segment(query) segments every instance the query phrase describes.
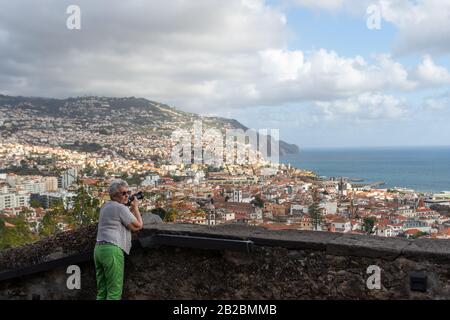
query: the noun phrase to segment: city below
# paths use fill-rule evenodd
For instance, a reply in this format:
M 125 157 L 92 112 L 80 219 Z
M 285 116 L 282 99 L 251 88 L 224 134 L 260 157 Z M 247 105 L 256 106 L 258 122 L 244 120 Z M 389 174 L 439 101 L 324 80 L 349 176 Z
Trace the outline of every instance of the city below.
M 319 177 L 313 172 L 285 164 L 264 161 L 248 164 L 225 163 L 219 166 L 201 163 L 171 163 L 172 148 L 177 144 L 171 133 L 178 128 L 190 128 L 194 120 L 202 119 L 205 127 L 247 129 L 236 121 L 219 118 L 204 118 L 144 99 L 126 98 L 122 99 L 91 97 L 56 100 L 17 98 L 2 96 L 0 100 L 0 228 L 3 232 L 0 248 L 8 248 L 36 240 L 54 233 L 73 229 L 97 221 L 99 207 L 108 200 L 107 185 L 113 178 L 125 179 L 133 191 L 143 191 L 145 196 L 140 205 L 141 213 L 158 215 L 166 222 L 210 225 L 229 224 L 241 224 L 264 227 L 273 230 L 309 230 L 377 235 L 382 237 L 429 238 L 449 239 L 450 235 L 450 192 L 424 193 L 402 188 L 382 189 L 382 182 L 367 184 L 343 177 L 327 178 Z M 295 146 L 280 142 L 281 153 L 295 152 Z

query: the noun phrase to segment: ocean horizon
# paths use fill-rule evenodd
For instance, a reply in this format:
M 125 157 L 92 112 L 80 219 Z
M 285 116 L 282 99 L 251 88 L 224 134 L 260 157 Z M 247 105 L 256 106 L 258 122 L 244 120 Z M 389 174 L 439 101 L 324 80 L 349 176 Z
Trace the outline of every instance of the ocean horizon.
M 363 147 L 307 148 L 300 149 L 300 154 L 280 156 L 280 162 L 299 168 L 314 171 L 320 176 L 327 177 L 347 177 L 353 179 L 361 179 L 363 183 L 371 183 L 381 181 L 386 183 L 379 188 L 391 188 L 395 187 L 413 189 L 420 192 L 430 192 L 435 193 L 445 191 L 450 191 L 450 146 L 407 146 L 403 147 Z

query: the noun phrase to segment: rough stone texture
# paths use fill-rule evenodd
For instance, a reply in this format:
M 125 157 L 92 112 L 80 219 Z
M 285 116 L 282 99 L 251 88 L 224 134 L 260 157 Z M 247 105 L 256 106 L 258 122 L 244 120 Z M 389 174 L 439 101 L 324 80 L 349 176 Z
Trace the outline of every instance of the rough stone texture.
M 163 220 L 157 215 L 150 212 L 148 213 L 142 213 L 142 218 L 144 225 L 149 225 L 163 223 Z
M 60 233 L 54 236 L 17 248 L 2 250 L 0 252 L 0 272 L 12 269 L 17 269 L 34 265 L 55 259 L 61 258 L 94 249 L 97 228 L 94 224 L 93 226 L 84 227 L 74 231 Z
M 191 225 L 160 224 L 148 226 L 138 234 L 138 238 L 148 238 L 156 234 L 174 234 L 233 239 L 254 240 L 254 250 L 250 253 L 221 250 L 206 250 L 163 246 L 152 248 L 140 248 L 136 244 L 126 262 L 126 272 L 123 299 L 446 299 L 450 298 L 450 271 L 448 265 L 450 254 L 450 242 L 443 240 L 415 240 L 393 239 L 332 233 L 293 231 L 273 231 L 245 226 L 224 226 L 210 227 Z M 30 299 L 34 293 L 42 299 L 95 299 L 95 275 L 92 261 L 80 265 L 82 271 L 81 290 L 68 290 L 66 286 L 67 275 L 65 266 L 49 271 L 0 282 L 0 299 Z M 428 290 L 424 293 L 411 291 L 409 285 L 409 274 L 413 271 L 422 271 L 428 276 Z M 365 284 L 369 276 L 366 268 L 374 264 L 381 268 L 381 290 L 369 290 Z M 21 258 L 23 254 L 14 256 L 14 249 L 0 256 L 5 260 L 8 255 Z M 67 253 L 70 245 L 60 246 Z M 25 266 L 26 259 L 17 265 Z M 76 242 L 73 234 L 68 238 Z

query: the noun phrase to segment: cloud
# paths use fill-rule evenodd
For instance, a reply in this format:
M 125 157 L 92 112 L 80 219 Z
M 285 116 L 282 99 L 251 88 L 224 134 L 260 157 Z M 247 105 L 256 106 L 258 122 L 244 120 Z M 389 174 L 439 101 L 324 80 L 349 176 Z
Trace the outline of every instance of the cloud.
M 302 51 L 292 51 L 272 49 L 268 49 L 260 52 L 261 64 L 261 69 L 264 74 L 271 75 L 277 81 L 296 80 L 301 72 L 304 62 L 304 56 Z
M 417 52 L 426 53 L 450 53 L 450 33 L 447 31 L 450 30 L 450 2 L 439 0 L 418 0 L 413 2 L 406 0 L 380 0 L 379 2 L 382 9 L 383 18 L 387 21 L 392 23 L 397 27 L 399 31 L 396 42 L 394 46 L 395 51 L 402 54 Z
M 373 92 L 386 90 L 391 91 L 411 91 L 421 84 L 411 79 L 407 70 L 399 63 L 393 61 L 390 55 L 378 55 L 375 64 L 369 64 L 361 55 L 349 58 L 340 56 L 335 52 L 322 49 L 312 52 L 306 56 L 301 51 L 273 50 L 264 51 L 260 60 L 262 76 L 256 90 L 264 93 L 263 98 L 259 103 L 264 103 L 268 105 L 273 105 L 303 101 L 340 99 L 357 95 L 367 92 Z
M 429 97 L 425 98 L 423 104 L 423 109 L 427 112 L 436 112 L 441 113 L 450 111 L 450 92 L 446 92 L 446 93 Z
M 292 0 L 291 3 L 296 5 L 313 9 L 336 10 L 342 7 L 345 1 L 346 0 Z
M 423 86 L 438 86 L 443 85 L 450 84 L 450 74 L 448 70 L 444 67 L 436 65 L 430 55 L 426 55 L 423 59 L 422 63 L 418 65 L 416 69 L 413 72 L 411 76 L 421 82 Z
M 192 111 L 203 112 L 216 108 L 225 109 L 267 105 L 272 106 L 315 101 L 323 102 L 342 101 L 357 96 L 376 98 L 370 92 L 406 92 L 420 88 L 423 82 L 427 87 L 442 84 L 430 80 L 446 78 L 444 69 L 427 60 L 417 67 L 414 74 L 387 54 L 381 55 L 372 64 L 359 55 L 344 57 L 334 51 L 321 49 L 313 51 L 287 50 L 291 33 L 284 13 L 260 0 L 238 0 L 154 1 L 132 0 L 125 2 L 116 0 L 78 1 L 82 15 L 81 30 L 67 30 L 66 25 L 66 9 L 70 1 L 45 0 L 38 5 L 30 0 L 12 2 L 0 0 L 0 83 L 1 93 L 24 95 L 61 97 L 90 94 L 116 96 L 140 96 L 167 103 Z
M 68 1 L 46 0 L 37 5 L 32 0 L 12 2 L 0 0 L 2 7 L 0 15 L 0 86 L 4 92 L 27 95 L 64 96 L 82 94 L 133 95 L 159 99 L 181 105 L 194 106 L 197 101 L 208 99 L 219 101 L 228 97 L 247 93 L 251 98 L 256 95 L 255 90 L 249 90 L 253 79 L 250 71 L 258 67 L 253 62 L 260 51 L 268 48 L 285 46 L 289 35 L 284 14 L 266 5 L 260 0 L 239 0 L 223 1 L 219 0 L 173 1 L 111 1 L 99 0 L 94 2 L 85 0 L 78 1 L 82 16 L 81 30 L 67 30 L 66 25 Z
M 289 4 L 317 10 L 324 10 L 335 13 L 338 12 L 345 12 L 357 17 L 367 17 L 367 8 L 371 5 L 377 5 L 380 9 L 383 20 L 382 24 L 387 22 L 396 26 L 398 33 L 393 44 L 393 50 L 397 54 L 423 53 L 421 54 L 432 53 L 445 54 L 450 52 L 450 12 L 450 1 L 442 0 L 284 0 Z
M 356 97 L 352 97 L 347 99 L 337 100 L 330 102 L 316 102 L 315 105 L 323 115 L 325 120 L 334 121 L 339 120 L 363 122 L 365 121 L 382 120 L 398 120 L 403 119 L 408 116 L 408 109 L 406 105 L 406 101 L 389 95 L 385 95 L 377 93 L 365 93 Z

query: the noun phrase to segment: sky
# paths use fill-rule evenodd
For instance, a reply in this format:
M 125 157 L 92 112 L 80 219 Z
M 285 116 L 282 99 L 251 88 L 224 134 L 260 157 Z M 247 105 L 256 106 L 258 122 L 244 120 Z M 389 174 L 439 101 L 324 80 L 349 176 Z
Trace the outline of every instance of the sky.
M 234 118 L 250 128 L 280 129 L 280 139 L 296 144 L 301 148 L 450 145 L 450 0 L 170 0 L 128 0 L 18 0 L 12 1 L 0 0 L 0 94 L 29 96 L 64 97 L 89 95 L 110 96 L 134 96 L 162 102 L 183 110 L 210 116 Z M 78 6 L 80 15 L 68 9 L 72 4 Z

